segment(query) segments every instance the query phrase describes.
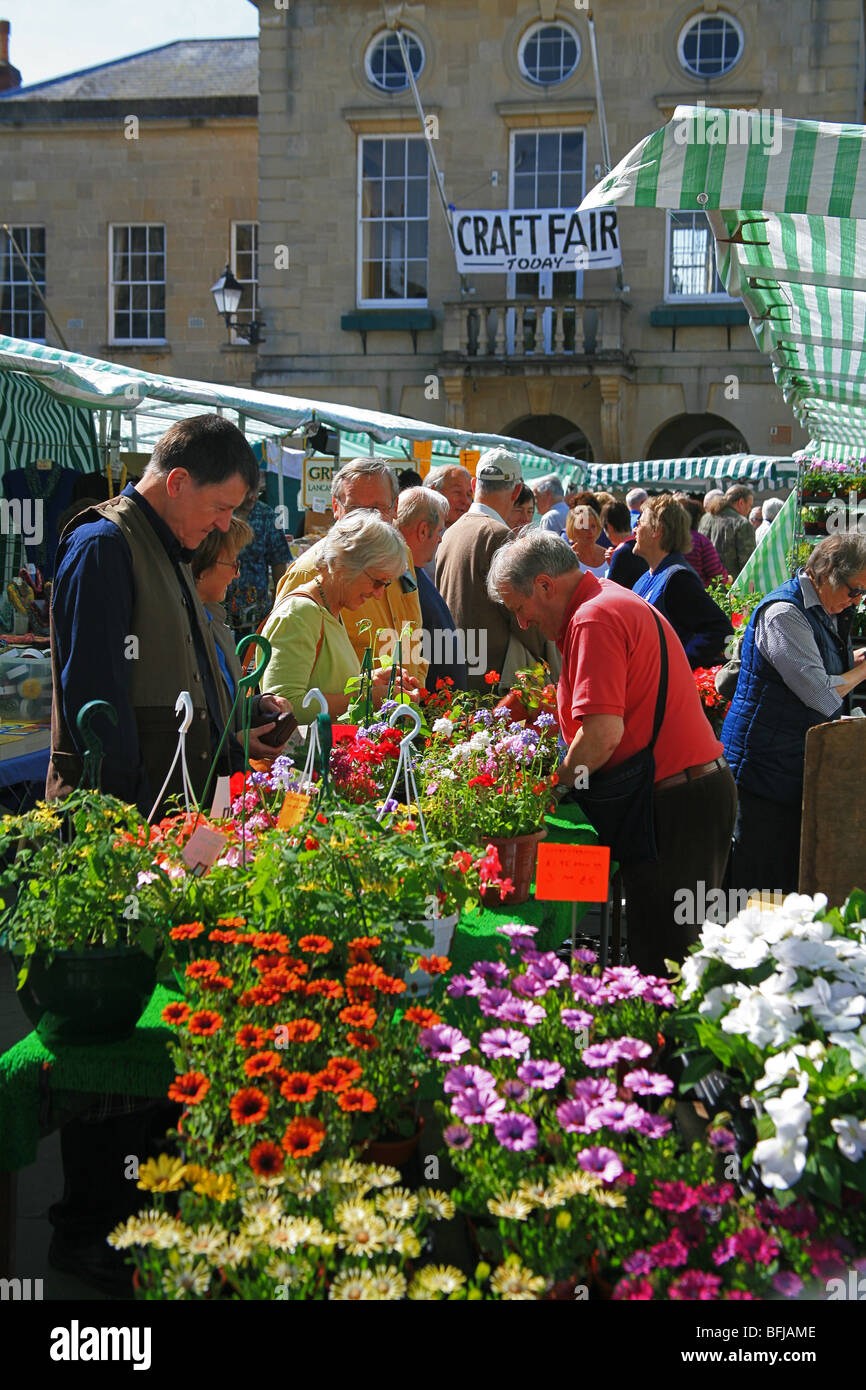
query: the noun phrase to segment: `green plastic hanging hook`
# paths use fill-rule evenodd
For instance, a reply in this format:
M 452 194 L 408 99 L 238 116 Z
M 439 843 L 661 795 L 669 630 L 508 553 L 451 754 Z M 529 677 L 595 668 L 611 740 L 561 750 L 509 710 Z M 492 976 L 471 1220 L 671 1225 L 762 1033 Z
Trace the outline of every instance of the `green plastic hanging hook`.
M 82 765 L 81 784 L 100 791 L 101 762 L 105 753 L 102 740 L 92 727 L 94 718 L 102 714 L 116 727 L 118 723 L 117 711 L 111 703 L 101 700 L 92 700 L 83 705 L 76 718 L 76 726 L 84 746 L 84 753 Z
M 236 650 L 242 666 L 247 653 L 251 647 L 257 648 L 259 653 L 258 663 L 255 668 L 242 677 L 238 683 L 239 690 L 247 691 L 254 689 L 261 679 L 271 659 L 272 649 L 270 642 L 264 637 L 258 634 L 250 634 L 242 639 L 238 644 Z

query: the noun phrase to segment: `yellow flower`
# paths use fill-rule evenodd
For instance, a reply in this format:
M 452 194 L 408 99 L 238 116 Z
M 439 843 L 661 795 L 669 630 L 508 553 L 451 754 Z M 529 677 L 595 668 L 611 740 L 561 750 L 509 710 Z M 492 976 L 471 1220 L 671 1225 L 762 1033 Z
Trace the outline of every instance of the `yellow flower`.
M 506 1301 L 527 1301 L 536 1300 L 539 1293 L 545 1288 L 545 1280 L 520 1264 L 519 1260 L 513 1257 L 497 1268 L 491 1279 L 491 1289 Z
M 390 1219 L 401 1221 L 411 1219 L 416 1213 L 418 1206 L 418 1199 L 417 1195 L 404 1188 L 395 1188 L 377 1197 L 375 1204 L 379 1212 Z
M 205 1171 L 204 1176 L 198 1181 L 193 1184 L 193 1191 L 198 1194 L 212 1199 L 222 1204 L 233 1199 L 236 1192 L 235 1182 L 229 1174 L 219 1174 Z
M 488 1200 L 487 1205 L 490 1212 L 495 1215 L 505 1219 L 524 1221 L 532 1211 L 532 1206 L 525 1198 L 518 1193 L 514 1192 L 509 1196 L 501 1195 L 497 1198 Z
M 423 1189 L 418 1193 L 420 1208 L 435 1220 L 451 1220 L 455 1213 L 455 1205 L 451 1198 L 445 1193 L 434 1189 Z
M 561 1211 L 556 1214 L 555 1223 L 557 1229 L 564 1230 L 569 1229 L 572 1223 L 572 1217 L 570 1212 L 566 1211 Z
M 409 1293 L 410 1298 L 426 1298 L 432 1295 L 449 1295 L 463 1288 L 466 1282 L 465 1277 L 459 1269 L 453 1266 L 445 1265 L 436 1266 L 430 1265 L 421 1269 L 416 1275 Z
M 351 1268 L 341 1271 L 334 1280 L 329 1290 L 329 1300 L 338 1301 L 377 1301 L 378 1296 L 375 1291 L 375 1283 L 370 1273 L 363 1269 Z
M 185 1166 L 182 1160 L 166 1154 L 161 1154 L 155 1159 L 150 1159 L 140 1166 L 138 1188 L 147 1191 L 156 1191 L 165 1192 L 178 1190 L 183 1187 L 186 1173 Z
M 596 1202 L 601 1205 L 613 1208 L 625 1207 L 626 1203 L 626 1198 L 624 1194 L 606 1189 L 597 1189 L 592 1194 Z

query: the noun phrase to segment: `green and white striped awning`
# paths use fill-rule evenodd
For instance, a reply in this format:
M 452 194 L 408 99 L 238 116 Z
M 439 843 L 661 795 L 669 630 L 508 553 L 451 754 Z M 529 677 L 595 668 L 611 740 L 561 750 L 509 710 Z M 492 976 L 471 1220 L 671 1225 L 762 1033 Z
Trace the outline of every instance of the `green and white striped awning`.
M 797 471 L 793 459 L 746 454 L 652 460 L 615 465 L 590 465 L 587 484 L 588 488 L 605 490 L 615 486 L 631 486 L 648 482 L 684 482 L 697 480 L 750 478 L 772 487 L 777 483 L 777 470 Z
M 573 471 L 583 466 L 566 455 L 551 453 L 525 442 L 494 434 L 467 431 L 378 412 L 237 387 L 216 385 L 164 376 L 0 335 L 0 372 L 21 373 L 67 404 L 113 413 L 120 449 L 150 452 L 159 437 L 176 421 L 206 411 L 235 413 L 251 443 L 305 429 L 308 425 L 324 425 L 332 430 L 347 431 L 382 444 L 395 440 L 431 440 L 456 453 L 462 448 L 486 448 L 504 445 L 536 461 L 540 472 Z
M 770 356 L 776 381 L 804 428 L 816 439 L 866 447 L 866 126 L 796 120 L 772 114 L 680 105 L 668 125 L 643 140 L 583 199 L 582 210 L 613 204 L 706 212 L 716 240 L 717 269 L 730 295 L 742 297 L 758 347 Z
M 790 555 L 792 551 L 797 507 L 797 491 L 795 487 L 744 567 L 731 586 L 731 593 L 744 595 L 751 593 L 767 594 L 786 581 L 791 575 Z
M 407 438 L 393 438 L 386 444 L 377 443 L 366 433 L 346 431 L 340 434 L 340 451 L 342 459 L 371 453 L 400 462 L 408 467 L 417 467 L 412 450 L 412 440 Z M 576 477 L 583 479 L 590 465 L 576 459 L 568 458 L 565 462 L 562 455 L 538 455 L 523 451 L 524 445 L 513 449 L 521 463 L 524 478 L 528 480 L 555 473 L 564 480 Z M 449 446 L 447 442 L 435 441 L 431 455 L 431 468 L 459 463 L 460 449 Z

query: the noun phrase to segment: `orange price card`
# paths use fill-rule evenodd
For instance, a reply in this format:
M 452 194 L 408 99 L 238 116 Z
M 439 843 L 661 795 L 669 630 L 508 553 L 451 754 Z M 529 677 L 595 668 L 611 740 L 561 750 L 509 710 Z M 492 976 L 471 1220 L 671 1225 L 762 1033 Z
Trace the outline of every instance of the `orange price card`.
M 413 441 L 412 451 L 414 459 L 419 463 L 426 465 L 424 472 L 428 471 L 430 467 L 432 459 L 432 441 Z
M 459 455 L 460 464 L 468 470 L 473 477 L 475 477 L 476 467 L 481 455 L 481 451 L 470 449 L 461 449 Z
M 554 844 L 542 844 L 538 848 L 535 896 L 538 900 L 548 900 L 578 902 L 607 902 L 610 862 L 610 850 L 609 846 Z
M 310 804 L 310 795 L 295 792 L 287 792 L 278 818 L 277 825 L 279 829 L 288 829 L 302 822 Z

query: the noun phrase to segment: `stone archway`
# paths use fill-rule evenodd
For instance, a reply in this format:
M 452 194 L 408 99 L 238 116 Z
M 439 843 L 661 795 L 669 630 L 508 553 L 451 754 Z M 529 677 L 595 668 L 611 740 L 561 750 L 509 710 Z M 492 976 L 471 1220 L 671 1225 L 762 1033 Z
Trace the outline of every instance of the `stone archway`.
M 708 456 L 750 452 L 748 444 L 741 432 L 722 417 L 709 413 L 696 414 L 681 414 L 666 422 L 656 433 L 647 447 L 645 455 L 646 460 L 668 458 Z
M 566 418 L 553 414 L 523 416 L 502 428 L 502 433 L 553 452 L 565 454 L 587 462 L 593 462 L 592 444 L 582 430 Z

